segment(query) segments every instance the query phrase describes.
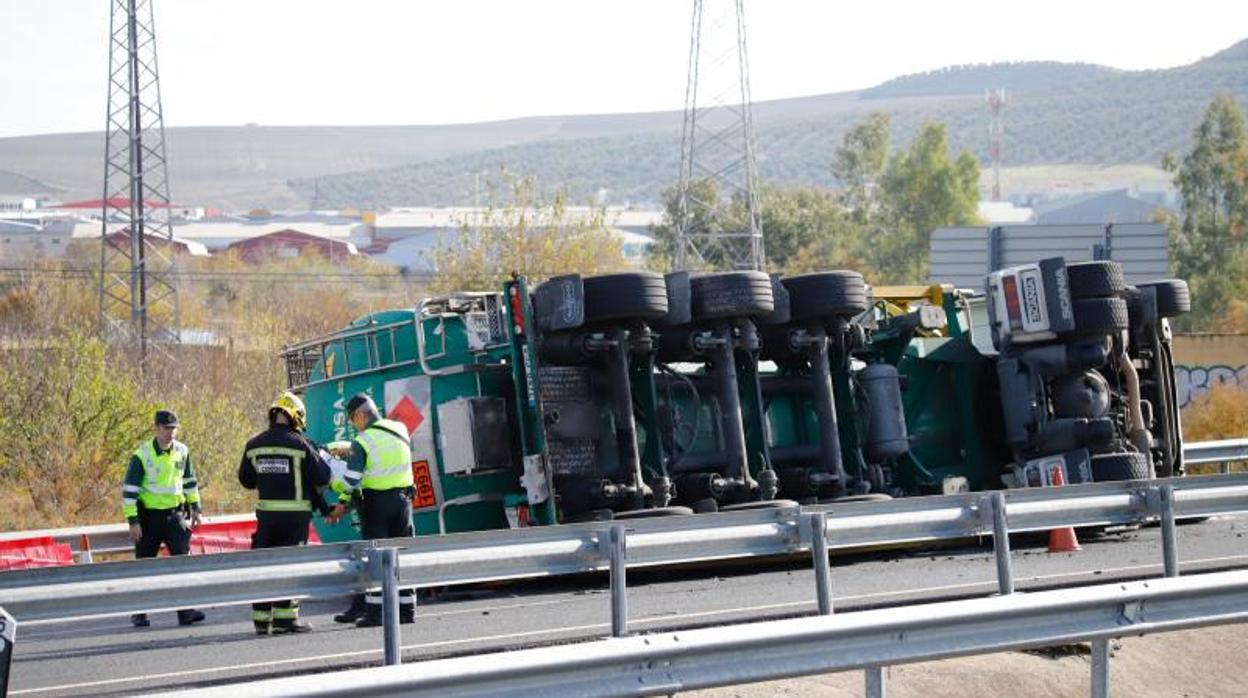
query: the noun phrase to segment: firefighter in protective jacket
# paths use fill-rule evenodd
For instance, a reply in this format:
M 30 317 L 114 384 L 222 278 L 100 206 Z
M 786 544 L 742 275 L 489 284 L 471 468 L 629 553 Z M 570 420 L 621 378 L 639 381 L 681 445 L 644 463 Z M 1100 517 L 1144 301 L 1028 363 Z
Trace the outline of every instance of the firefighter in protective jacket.
M 239 481 L 245 488 L 258 490 L 259 499 L 256 506 L 257 526 L 252 543 L 253 549 L 307 544 L 312 510 L 327 511 L 322 492 L 331 480 L 331 471 L 317 449 L 302 433 L 306 424 L 306 410 L 300 398 L 290 392 L 283 392 L 268 409 L 269 428 L 250 439 L 246 444 L 239 468 Z M 298 619 L 299 607 L 297 599 L 253 604 L 253 621 L 257 633 L 264 635 L 308 632 L 312 626 Z

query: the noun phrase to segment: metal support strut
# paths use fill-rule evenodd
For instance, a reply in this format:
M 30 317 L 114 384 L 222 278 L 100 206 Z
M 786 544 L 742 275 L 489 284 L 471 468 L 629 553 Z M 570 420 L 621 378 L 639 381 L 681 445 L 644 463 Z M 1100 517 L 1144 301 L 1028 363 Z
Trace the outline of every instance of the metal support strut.
M 1108 698 L 1109 694 L 1109 639 L 1093 639 L 1092 644 L 1091 671 L 1091 698 Z
M 1012 566 L 1005 498 L 1003 493 L 998 491 L 993 493 L 991 497 L 985 499 L 985 503 L 991 510 L 992 520 L 994 553 L 996 561 L 999 591 L 1002 596 L 1014 593 L 1014 583 L 1012 573 Z
M 1179 576 L 1177 548 L 1177 536 L 1174 501 L 1174 491 L 1172 485 L 1168 484 L 1161 487 L 1159 493 L 1159 500 L 1161 520 L 1164 567 L 1166 577 L 1175 577 Z
M 628 633 L 628 624 L 626 582 L 626 528 L 621 525 L 614 525 L 609 532 L 610 589 L 612 614 L 612 637 L 625 637 Z
M 886 667 L 880 666 L 875 666 L 864 669 L 865 677 L 865 694 L 866 698 L 885 698 L 887 694 Z
M 379 548 L 381 566 L 383 614 L 384 660 L 385 665 L 397 665 L 401 663 L 399 607 L 398 570 L 398 549 L 394 548 Z
M 832 590 L 826 531 L 826 512 L 816 512 L 809 515 L 807 520 L 811 536 L 811 550 L 814 567 L 819 615 L 829 615 L 833 614 Z

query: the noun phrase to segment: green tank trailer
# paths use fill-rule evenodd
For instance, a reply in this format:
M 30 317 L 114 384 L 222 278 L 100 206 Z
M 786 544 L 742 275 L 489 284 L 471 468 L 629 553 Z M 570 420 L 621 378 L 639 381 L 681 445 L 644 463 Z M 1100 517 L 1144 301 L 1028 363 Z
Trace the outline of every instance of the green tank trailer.
M 992 273 L 978 293 L 943 285 L 871 288 L 856 272 L 841 270 L 781 278 L 749 271 L 700 274 L 647 272 L 555 277 L 531 288 L 522 276 L 504 281 L 499 292 L 451 294 L 425 300 L 416 307 L 368 314 L 339 331 L 284 350 L 289 382 L 308 404 L 308 436 L 325 445 L 355 437 L 341 409 L 350 396 L 363 391 L 412 434 L 413 514 L 417 535 L 585 521 L 680 515 L 806 503 L 1052 485 L 1059 469 L 1065 484 L 1183 474 L 1168 318 L 1189 310 L 1188 287 L 1177 279 L 1129 286 L 1114 261 L 1067 263 L 1058 258 Z M 355 538 L 351 524 L 316 522 L 326 541 Z

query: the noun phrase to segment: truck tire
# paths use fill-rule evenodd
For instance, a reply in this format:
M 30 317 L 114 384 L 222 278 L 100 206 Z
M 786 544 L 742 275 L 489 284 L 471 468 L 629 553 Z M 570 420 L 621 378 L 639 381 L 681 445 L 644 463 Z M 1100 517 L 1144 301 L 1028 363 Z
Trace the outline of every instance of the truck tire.
M 1126 302 L 1121 298 L 1086 298 L 1073 301 L 1073 307 L 1076 332 L 1081 335 L 1098 334 L 1109 334 L 1119 332 L 1129 327 L 1129 317 Z
M 651 272 L 633 272 L 583 277 L 585 312 L 585 322 L 599 322 L 626 319 L 659 319 L 667 316 L 668 306 L 666 283 L 662 275 Z
M 766 273 L 755 271 L 738 271 L 695 276 L 690 279 L 692 317 L 695 321 L 737 317 L 755 317 L 771 314 L 774 309 L 774 299 L 770 277 Z
M 867 284 L 860 273 L 850 270 L 838 270 L 802 275 L 786 278 L 781 281 L 790 294 L 791 318 L 796 321 L 801 321 L 832 317 L 852 317 L 862 313 L 869 307 Z
M 1072 300 L 1113 297 L 1121 294 L 1127 288 L 1121 266 L 1115 261 L 1087 261 L 1067 264 L 1066 268 L 1070 293 Z
M 1148 479 L 1150 475 L 1150 460 L 1148 455 L 1136 452 L 1122 452 L 1120 453 L 1096 454 L 1091 457 L 1091 469 L 1094 482 L 1134 480 Z
M 1191 307 L 1190 296 L 1190 291 L 1186 281 L 1179 279 L 1168 279 L 1138 284 L 1137 288 L 1153 288 L 1155 292 L 1158 317 L 1173 317 L 1190 312 Z

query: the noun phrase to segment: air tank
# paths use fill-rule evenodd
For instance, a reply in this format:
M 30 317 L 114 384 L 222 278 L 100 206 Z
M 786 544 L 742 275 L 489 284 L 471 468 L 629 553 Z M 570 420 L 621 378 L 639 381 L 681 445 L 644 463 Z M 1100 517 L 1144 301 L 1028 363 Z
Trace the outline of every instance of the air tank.
M 871 461 L 876 462 L 903 455 L 909 451 L 908 435 L 903 409 L 899 373 L 893 365 L 882 363 L 869 364 L 858 375 L 858 381 L 866 395 L 867 425 L 865 452 Z

